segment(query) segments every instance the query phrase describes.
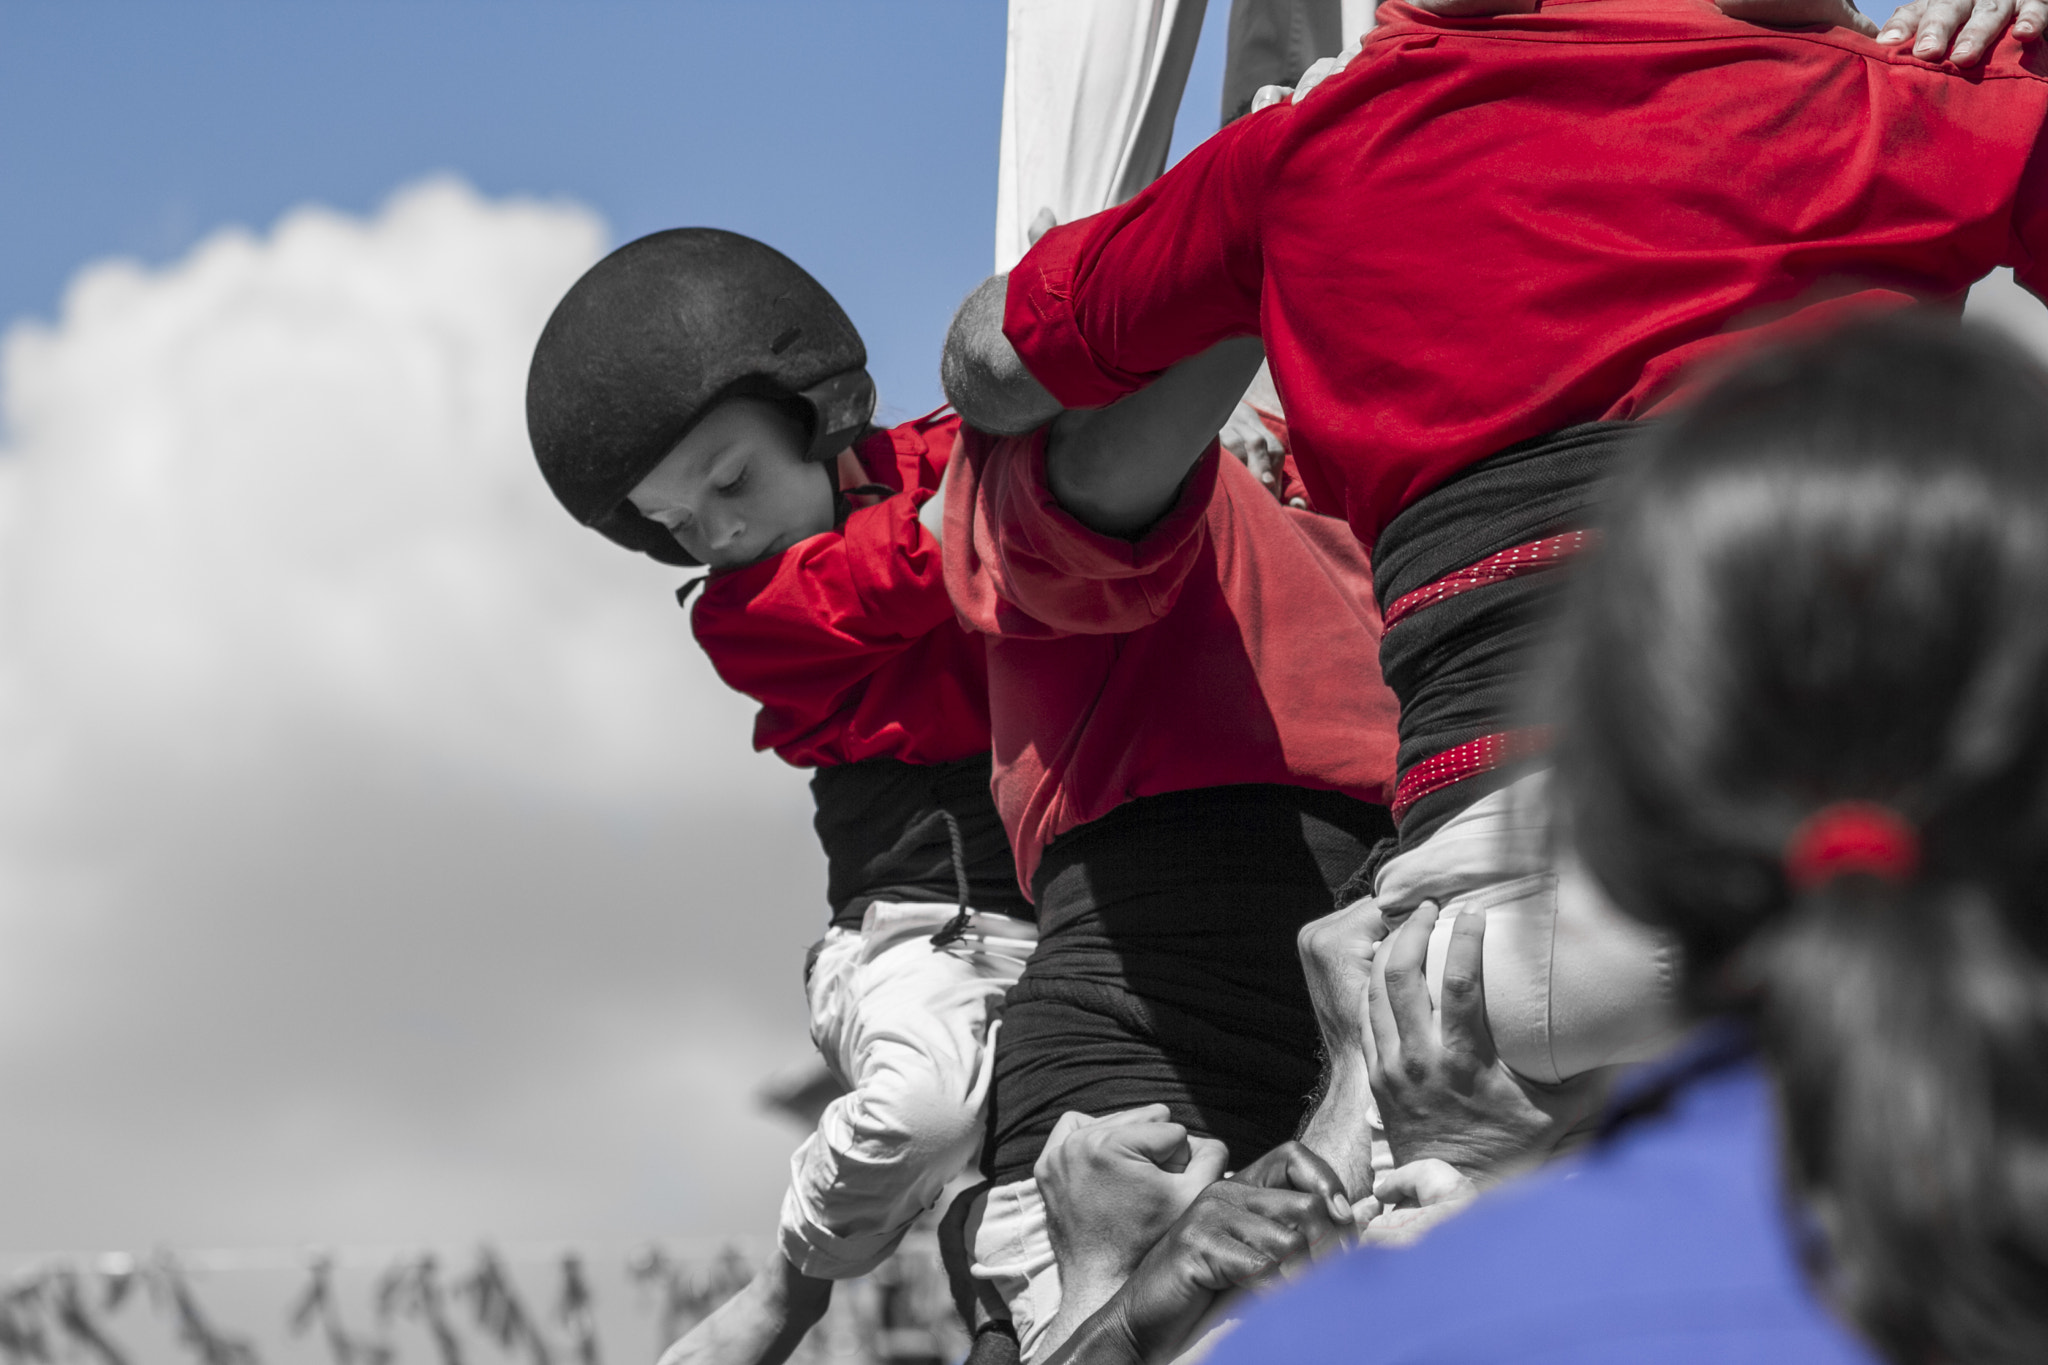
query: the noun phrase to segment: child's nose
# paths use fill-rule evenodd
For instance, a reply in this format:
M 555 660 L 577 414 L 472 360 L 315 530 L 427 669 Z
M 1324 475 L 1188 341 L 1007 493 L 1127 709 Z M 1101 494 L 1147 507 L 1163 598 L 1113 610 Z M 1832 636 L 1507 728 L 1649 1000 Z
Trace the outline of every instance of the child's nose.
M 710 530 L 712 547 L 721 551 L 732 546 L 745 534 L 745 518 L 736 512 L 727 512 L 714 517 Z

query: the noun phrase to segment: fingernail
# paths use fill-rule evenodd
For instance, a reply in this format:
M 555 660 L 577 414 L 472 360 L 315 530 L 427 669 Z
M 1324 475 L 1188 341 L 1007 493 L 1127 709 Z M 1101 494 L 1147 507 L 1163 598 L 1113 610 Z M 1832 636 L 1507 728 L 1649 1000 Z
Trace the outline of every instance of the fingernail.
M 1352 1211 L 1350 1203 L 1340 1191 L 1330 1195 L 1329 1205 L 1334 1220 L 1341 1223 L 1352 1221 Z
M 1879 34 L 1876 40 L 1881 43 L 1890 43 L 1902 41 L 1905 35 L 1900 29 L 1887 29 Z

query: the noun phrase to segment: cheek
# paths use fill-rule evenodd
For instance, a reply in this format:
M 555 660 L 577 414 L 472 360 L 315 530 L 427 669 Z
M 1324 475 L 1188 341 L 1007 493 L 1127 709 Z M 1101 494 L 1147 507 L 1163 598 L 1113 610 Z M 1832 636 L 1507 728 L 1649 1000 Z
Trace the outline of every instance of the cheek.
M 785 506 L 803 509 L 796 519 L 798 528 L 805 536 L 819 534 L 831 530 L 834 523 L 834 485 L 822 466 L 806 463 L 792 473 Z

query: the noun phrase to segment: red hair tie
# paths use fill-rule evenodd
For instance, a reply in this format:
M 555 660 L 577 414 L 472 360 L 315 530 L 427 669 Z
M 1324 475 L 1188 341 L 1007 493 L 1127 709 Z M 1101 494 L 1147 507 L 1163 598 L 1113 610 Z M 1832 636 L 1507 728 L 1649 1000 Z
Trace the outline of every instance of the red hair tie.
M 1898 883 L 1910 879 L 1920 862 L 1920 841 L 1916 829 L 1890 807 L 1872 802 L 1844 801 L 1824 806 L 1797 826 L 1785 847 L 1783 860 L 1786 877 L 1796 891 L 1810 890 L 1842 875 L 1867 874 Z

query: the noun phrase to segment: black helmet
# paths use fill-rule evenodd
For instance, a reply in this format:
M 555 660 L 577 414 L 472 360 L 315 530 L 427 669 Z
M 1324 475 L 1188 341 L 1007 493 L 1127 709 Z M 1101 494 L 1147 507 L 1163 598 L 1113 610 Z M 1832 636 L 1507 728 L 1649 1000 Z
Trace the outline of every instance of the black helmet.
M 784 255 L 751 238 L 718 229 L 686 228 L 655 233 L 621 247 L 590 268 L 559 303 L 539 338 L 529 373 L 526 411 L 530 440 L 548 486 L 573 516 L 619 543 L 677 566 L 695 564 L 666 528 L 640 514 L 626 497 L 707 411 L 724 398 L 745 394 L 788 402 L 808 419 L 810 460 L 827 461 L 867 429 L 876 401 L 863 343 L 844 311 L 816 280 Z

